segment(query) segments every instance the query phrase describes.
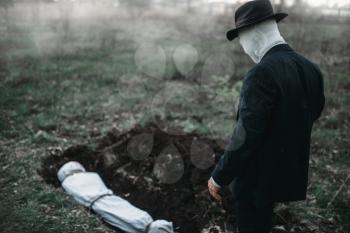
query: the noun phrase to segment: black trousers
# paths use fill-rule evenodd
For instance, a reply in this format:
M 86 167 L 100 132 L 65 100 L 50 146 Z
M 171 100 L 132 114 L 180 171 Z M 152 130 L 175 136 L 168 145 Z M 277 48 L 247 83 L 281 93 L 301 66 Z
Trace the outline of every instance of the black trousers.
M 239 233 L 271 233 L 272 224 L 273 210 L 274 206 L 273 202 L 263 207 L 256 207 L 252 201 L 244 200 L 236 200 L 235 203 Z

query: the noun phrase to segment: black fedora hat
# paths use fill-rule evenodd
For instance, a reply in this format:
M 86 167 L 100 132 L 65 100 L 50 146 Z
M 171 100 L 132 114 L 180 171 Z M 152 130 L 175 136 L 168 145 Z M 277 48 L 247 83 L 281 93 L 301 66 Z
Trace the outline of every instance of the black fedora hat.
M 238 8 L 235 14 L 235 26 L 237 27 L 227 32 L 227 39 L 231 41 L 237 37 L 238 37 L 238 30 L 251 26 L 269 19 L 275 19 L 277 23 L 289 15 L 285 13 L 274 13 L 273 8 L 269 0 L 253 0 L 255 1 L 250 1 L 244 4 Z

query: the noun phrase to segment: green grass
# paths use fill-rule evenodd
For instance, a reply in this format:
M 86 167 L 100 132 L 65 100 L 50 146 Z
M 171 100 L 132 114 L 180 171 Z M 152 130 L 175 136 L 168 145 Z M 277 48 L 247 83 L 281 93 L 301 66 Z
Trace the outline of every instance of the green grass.
M 146 121 L 150 120 L 148 106 L 142 102 L 151 99 L 161 88 L 164 83 L 140 74 L 134 62 L 134 54 L 137 44 L 125 39 L 117 39 L 111 46 L 81 47 L 78 42 L 71 39 L 77 47 L 71 51 L 62 45 L 44 54 L 35 47 L 32 37 L 34 32 L 19 29 L 0 39 L 0 47 L 10 47 L 2 54 L 0 66 L 0 191 L 0 231 L 4 233 L 27 232 L 113 232 L 102 224 L 96 216 L 91 215 L 60 190 L 46 185 L 36 172 L 43 157 L 48 155 L 46 148 L 53 146 L 67 147 L 76 144 L 89 142 L 95 134 L 101 135 L 114 127 L 125 129 L 132 127 L 136 120 Z M 337 232 L 349 232 L 350 211 L 346 208 L 350 202 L 348 184 L 330 207 L 325 210 L 328 203 L 341 184 L 345 173 L 350 168 L 349 115 L 350 103 L 349 98 L 350 72 L 340 72 L 337 68 L 323 63 L 321 67 L 325 75 L 327 94 L 327 107 L 322 118 L 315 126 L 313 134 L 314 149 L 312 156 L 313 162 L 311 168 L 313 175 L 308 204 L 296 203 L 289 207 L 296 215 L 318 222 L 321 218 L 334 218 Z M 206 94 L 218 97 L 197 106 L 194 112 L 204 119 L 202 124 L 188 117 L 183 117 L 179 123 L 189 131 L 196 131 L 205 135 L 223 138 L 231 131 L 234 107 L 226 107 L 225 103 L 231 103 L 236 98 L 233 83 L 228 87 L 220 81 L 220 77 L 216 77 L 218 85 L 213 88 L 208 88 Z M 216 51 L 224 51 L 231 56 L 236 65 L 235 75 L 236 81 L 243 76 L 251 66 L 251 62 L 241 53 L 237 56 L 233 53 L 238 47 L 207 35 L 195 35 L 183 30 L 184 39 L 190 37 L 203 38 L 202 41 L 195 40 L 194 44 L 200 51 L 200 64 L 207 56 Z M 146 80 L 146 88 L 140 86 L 138 82 L 129 89 L 120 80 L 121 76 L 129 73 L 139 75 L 141 80 Z M 172 114 L 179 117 L 191 115 L 191 106 L 174 98 L 170 105 L 179 109 Z M 169 50 L 182 43 L 179 39 L 169 36 L 159 40 L 164 47 L 169 46 Z M 286 33 L 292 45 L 301 45 L 295 38 L 303 38 L 292 33 L 296 26 L 292 25 Z M 136 93 L 146 90 L 143 101 L 129 94 L 133 89 Z M 310 23 L 316 43 L 321 43 L 316 32 L 327 30 L 323 28 L 314 28 Z M 171 77 L 174 72 L 174 66 L 168 58 L 167 76 Z M 105 33 L 109 37 L 115 34 L 107 28 L 101 28 L 95 36 Z M 342 38 L 335 25 L 331 25 L 332 37 Z M 218 26 L 213 29 L 213 35 L 221 32 L 222 28 Z M 326 57 L 337 53 L 337 49 L 323 55 Z M 298 51 L 309 53 L 307 46 Z M 189 95 L 185 90 L 180 90 L 179 94 Z M 175 83 L 189 85 L 186 80 Z M 179 23 L 180 26 L 187 21 Z

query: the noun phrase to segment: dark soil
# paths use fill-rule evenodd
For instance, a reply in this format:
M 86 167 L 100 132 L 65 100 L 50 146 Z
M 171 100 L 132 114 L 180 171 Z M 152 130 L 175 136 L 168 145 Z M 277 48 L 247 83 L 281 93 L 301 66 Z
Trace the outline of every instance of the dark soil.
M 69 148 L 62 153 L 52 154 L 44 159 L 42 164 L 42 168 L 39 172 L 46 182 L 60 188 L 60 184 L 56 175 L 59 168 L 68 161 L 78 161 L 89 171 L 94 171 L 99 173 L 105 182 L 107 186 L 113 190 L 115 194 L 123 197 L 129 201 L 134 205 L 149 212 L 154 219 L 165 219 L 173 222 L 179 232 L 199 232 L 207 225 L 215 223 L 219 224 L 229 220 L 230 216 L 219 204 L 215 203 L 211 200 L 207 191 L 207 182 L 213 167 L 204 170 L 197 168 L 191 163 L 190 156 L 190 150 L 191 144 L 194 139 L 199 139 L 209 145 L 218 156 L 223 153 L 222 143 L 206 138 L 201 138 L 195 134 L 189 134 L 178 136 L 169 135 L 160 130 L 154 125 L 149 125 L 145 127 L 138 126 L 126 133 L 122 134 L 112 131 L 108 133 L 105 137 L 97 142 L 95 146 L 83 145 L 74 146 Z M 173 184 L 161 184 L 153 174 L 153 169 L 155 160 L 162 150 L 169 145 L 174 145 L 181 154 L 184 164 L 184 173 L 181 179 L 177 182 Z M 129 155 L 127 149 L 128 142 L 131 137 L 141 133 L 152 133 L 154 136 L 154 141 L 151 153 L 146 159 L 140 161 L 132 159 Z M 108 164 L 106 154 L 113 154 L 114 158 L 113 164 Z M 229 194 L 223 203 L 229 211 Z
M 56 175 L 59 168 L 68 161 L 78 161 L 89 171 L 98 172 L 106 184 L 116 194 L 126 199 L 136 206 L 148 212 L 155 219 L 165 219 L 173 222 L 177 232 L 192 233 L 200 232 L 205 228 L 210 232 L 219 232 L 215 226 L 219 226 L 224 231 L 236 232 L 233 226 L 235 221 L 232 196 L 228 190 L 223 190 L 224 199 L 221 205 L 211 199 L 207 190 L 207 181 L 210 177 L 213 166 L 205 170 L 197 168 L 192 164 L 190 157 L 190 149 L 193 140 L 201 140 L 212 148 L 216 156 L 216 161 L 223 151 L 224 142 L 201 137 L 195 134 L 188 134 L 177 136 L 167 134 L 160 130 L 155 125 L 151 124 L 144 127 L 138 126 L 126 133 L 121 134 L 115 131 L 111 131 L 104 137 L 91 145 L 79 145 L 71 147 L 61 153 L 52 153 L 42 161 L 42 168 L 38 172 L 46 182 L 57 187 L 61 187 Z M 153 173 L 155 161 L 163 149 L 170 145 L 175 146 L 180 153 L 184 163 L 184 173 L 181 179 L 173 184 L 160 183 Z M 130 139 L 134 136 L 143 133 L 153 134 L 153 145 L 150 155 L 143 160 L 135 160 L 130 157 L 127 150 Z M 287 209 L 283 209 L 275 216 L 275 224 L 283 225 L 285 229 L 291 229 L 292 226 L 299 225 L 296 220 Z M 312 232 L 305 229 L 295 230 L 290 232 Z M 280 231 L 275 228 L 274 232 L 289 232 L 291 231 Z

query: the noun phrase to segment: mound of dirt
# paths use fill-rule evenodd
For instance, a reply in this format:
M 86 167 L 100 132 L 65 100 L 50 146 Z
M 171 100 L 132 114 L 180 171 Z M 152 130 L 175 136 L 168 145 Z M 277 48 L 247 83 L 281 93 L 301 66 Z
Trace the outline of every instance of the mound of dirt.
M 221 225 L 232 216 L 211 200 L 207 191 L 207 183 L 215 161 L 204 169 L 200 166 L 195 166 L 191 157 L 191 146 L 195 140 L 211 148 L 216 155 L 214 161 L 222 154 L 224 142 L 201 137 L 195 134 L 173 135 L 166 134 L 152 124 L 145 127 L 138 126 L 127 133 L 121 134 L 111 131 L 103 138 L 97 142 L 95 146 L 81 145 L 71 147 L 59 154 L 52 154 L 44 159 L 39 173 L 47 183 L 59 187 L 60 185 L 56 175 L 59 168 L 68 161 L 78 161 L 89 171 L 94 171 L 100 174 L 106 185 L 114 191 L 116 195 L 123 197 L 136 206 L 147 211 L 156 219 L 166 219 L 173 222 L 178 232 L 199 232 L 210 225 L 217 224 Z M 167 163 L 164 159 L 159 163 L 160 156 L 168 148 L 168 154 L 175 150 L 180 154 L 182 161 L 182 169 L 178 169 L 181 173 L 176 180 L 163 180 L 157 176 L 156 168 L 162 170 L 162 164 Z M 141 159 L 133 157 L 130 153 L 133 149 L 130 145 L 139 137 L 140 144 L 151 145 L 149 155 Z M 226 210 L 230 210 L 230 196 L 226 195 L 224 205 Z M 142 135 L 150 135 L 152 143 L 142 141 Z M 133 153 L 142 154 L 148 148 L 136 148 Z

